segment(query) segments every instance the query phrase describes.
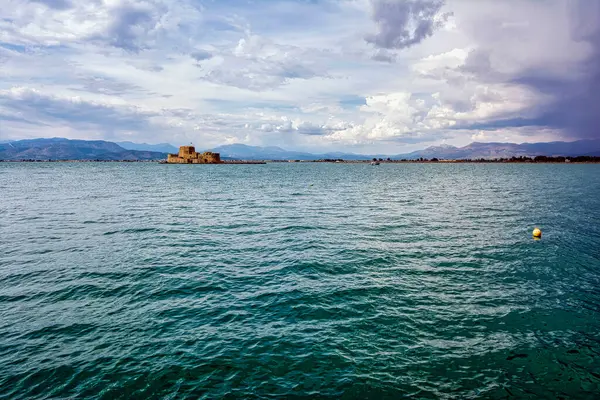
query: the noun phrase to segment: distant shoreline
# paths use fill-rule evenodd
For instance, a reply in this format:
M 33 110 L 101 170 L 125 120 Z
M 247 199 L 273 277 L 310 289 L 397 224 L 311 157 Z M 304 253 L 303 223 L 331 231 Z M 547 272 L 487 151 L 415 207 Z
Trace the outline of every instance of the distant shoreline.
M 508 160 L 504 159 L 464 160 L 378 160 L 377 163 L 382 164 L 600 164 L 600 157 L 596 160 L 579 161 L 573 160 L 569 161 L 533 160 Z M 374 162 L 373 160 L 230 160 L 217 164 L 188 164 L 191 165 L 252 165 L 276 163 L 322 163 L 345 164 L 370 164 Z M 147 163 L 168 164 L 163 160 L 0 160 L 0 163 Z M 189 165 L 187 164 L 174 164 L 177 165 Z
M 400 163 L 433 162 L 489 162 L 493 163 L 508 162 L 565 162 L 566 158 L 573 162 L 600 163 L 600 140 L 580 140 L 571 142 L 522 143 L 487 143 L 474 142 L 462 147 L 446 145 L 431 146 L 424 149 L 402 154 L 361 154 L 338 152 L 311 153 L 304 151 L 290 151 L 277 147 L 265 147 L 236 144 L 219 146 L 208 149 L 203 147 L 198 153 L 193 145 L 180 146 L 179 150 L 188 148 L 188 157 L 197 152 L 196 158 L 192 157 L 192 163 L 217 163 L 221 161 L 241 163 L 247 162 L 324 162 L 367 163 L 371 161 Z M 134 147 L 121 146 L 117 143 L 99 140 L 74 140 L 62 138 L 38 138 L 12 141 L 0 141 L 0 161 L 35 162 L 47 161 L 60 162 L 161 162 L 183 163 L 179 156 L 184 154 L 171 145 L 158 152 L 155 145 L 134 144 L 128 143 Z

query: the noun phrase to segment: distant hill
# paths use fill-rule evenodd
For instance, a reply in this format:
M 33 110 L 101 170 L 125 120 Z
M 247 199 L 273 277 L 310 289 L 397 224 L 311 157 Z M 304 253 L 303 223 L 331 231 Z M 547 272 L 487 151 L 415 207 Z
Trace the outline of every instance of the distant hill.
M 102 160 L 106 161 L 113 160 L 124 160 L 133 161 L 166 159 L 166 153 L 145 151 L 127 150 L 113 142 L 101 141 L 75 140 L 60 138 L 51 138 L 47 139 L 35 139 L 15 141 L 0 144 L 0 160 Z
M 335 153 L 314 154 L 305 152 L 288 151 L 278 147 L 272 146 L 268 147 L 250 146 L 242 144 L 233 144 L 229 145 L 223 145 L 209 150 L 220 153 L 222 158 L 250 160 L 307 160 L 330 159 L 341 159 L 352 160 L 369 159 L 373 156 L 348 153 L 333 152 Z
M 392 156 L 379 154 L 375 155 L 370 155 L 336 152 L 317 154 L 302 152 L 287 151 L 279 147 L 267 147 L 249 146 L 241 144 L 236 144 L 220 146 L 211 150 L 220 153 L 222 157 L 233 159 L 264 160 L 306 160 L 329 159 L 366 160 L 373 158 L 412 159 L 424 158 L 429 159 L 433 158 L 444 159 L 477 159 L 482 158 L 486 159 L 544 155 L 549 156 L 570 156 L 593 155 L 600 152 L 600 140 L 582 140 L 573 142 L 525 143 L 521 144 L 509 143 L 485 143 L 475 142 L 463 147 L 457 147 L 449 145 L 441 145 L 429 147 L 425 149 L 405 154 L 400 154 Z
M 221 153 L 222 159 L 243 160 L 301 160 L 306 161 L 322 159 L 367 160 L 372 158 L 413 159 L 423 158 L 454 159 L 483 159 L 506 158 L 524 156 L 565 156 L 600 155 L 600 140 L 583 140 L 572 142 L 526 143 L 521 144 L 509 143 L 486 143 L 474 142 L 461 148 L 449 145 L 432 146 L 425 149 L 405 154 L 391 155 L 368 155 L 338 152 L 315 154 L 306 152 L 290 151 L 275 146 L 263 147 L 240 144 L 223 145 L 209 150 Z M 105 141 L 73 140 L 61 138 L 37 139 L 15 141 L 0 143 L 0 160 L 22 160 L 26 159 L 43 160 L 155 160 L 167 159 L 167 152 L 176 153 L 179 149 L 169 144 L 150 145 L 127 142 L 116 143 Z M 161 148 L 168 151 L 156 152 L 145 148 Z
M 392 158 L 397 159 L 412 159 L 425 158 L 429 159 L 433 158 L 444 159 L 477 159 L 482 158 L 486 159 L 520 157 L 521 156 L 536 156 L 540 155 L 549 156 L 570 156 L 593 155 L 600 152 L 600 140 L 580 140 L 582 141 L 566 142 L 528 143 L 519 144 L 511 143 L 485 143 L 475 142 L 463 147 L 457 147 L 448 145 L 436 146 L 431 147 L 410 153 L 397 155 Z
M 220 153 L 221 157 L 233 159 L 258 160 L 284 160 L 293 159 L 310 160 L 314 159 L 314 155 L 309 153 L 305 153 L 285 150 L 279 147 L 272 146 L 268 147 L 250 146 L 242 144 L 233 144 L 216 147 L 210 150 L 211 151 Z
M 141 143 L 135 143 L 128 141 L 122 142 L 116 142 L 116 144 L 127 150 L 150 151 L 154 152 L 169 153 L 178 153 L 178 148 L 168 143 L 153 144 Z

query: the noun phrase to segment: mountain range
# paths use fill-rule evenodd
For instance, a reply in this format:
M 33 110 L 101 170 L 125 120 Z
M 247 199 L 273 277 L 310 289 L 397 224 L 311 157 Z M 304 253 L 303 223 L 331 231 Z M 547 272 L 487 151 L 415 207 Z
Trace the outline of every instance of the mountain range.
M 397 160 L 404 159 L 410 160 L 422 158 L 427 159 L 487 159 L 545 155 L 546 156 L 600 156 L 600 140 L 582 140 L 571 142 L 525 143 L 521 144 L 509 143 L 485 143 L 475 142 L 463 147 L 458 147 L 447 145 L 432 146 L 425 149 L 409 153 L 392 155 L 374 154 L 369 155 L 352 153 L 334 152 L 319 154 L 286 150 L 276 146 L 262 147 L 239 144 L 224 145 L 208 150 L 220 153 L 223 159 L 262 160 L 309 160 L 328 159 L 367 160 L 373 158 L 389 158 Z M 138 161 L 166 159 L 167 153 L 176 153 L 178 148 L 168 143 L 154 144 L 123 142 L 116 143 L 98 140 L 73 140 L 62 138 L 50 138 L 48 139 L 34 139 L 0 142 L 0 160 L 117 160 Z
M 335 159 L 358 160 L 372 158 L 372 156 L 349 153 L 333 152 L 329 153 L 315 154 L 306 152 L 290 151 L 274 146 L 264 147 L 254 146 L 250 146 L 242 144 L 232 144 L 217 147 L 209 150 L 220 153 L 222 158 L 252 160 L 307 160 L 330 159 Z
M 92 141 L 88 140 L 73 140 L 61 138 L 47 138 L 42 139 L 34 139 L 14 141 L 0 143 L 0 160 L 101 160 L 106 161 L 119 160 L 134 161 L 157 160 L 166 159 L 166 153 L 142 150 L 128 150 L 112 142 L 96 140 Z
M 548 156 L 600 156 L 600 140 L 582 140 L 571 142 L 523 143 L 524 144 L 506 143 L 485 143 L 475 142 L 463 147 L 457 147 L 449 145 L 432 146 L 425 149 L 403 154 L 390 155 L 378 154 L 365 155 L 361 154 L 336 152 L 320 154 L 301 152 L 287 151 L 278 147 L 260 147 L 240 144 L 224 145 L 211 150 L 218 152 L 225 158 L 256 160 L 304 160 L 329 159 L 362 160 L 376 158 L 390 158 L 396 160 L 406 159 L 411 160 L 422 158 L 430 159 L 434 158 L 443 159 L 491 159 L 541 155 Z
M 153 144 L 141 143 L 136 143 L 128 141 L 122 142 L 114 142 L 118 145 L 127 150 L 145 151 L 149 151 L 165 153 L 178 153 L 178 148 L 168 143 Z
M 581 141 L 567 142 L 525 143 L 520 144 L 510 143 L 485 143 L 475 142 L 463 147 L 457 147 L 448 145 L 434 146 L 407 154 L 397 155 L 393 158 L 406 159 L 430 158 L 447 159 L 491 159 L 533 156 L 600 156 L 600 140 L 579 140 Z

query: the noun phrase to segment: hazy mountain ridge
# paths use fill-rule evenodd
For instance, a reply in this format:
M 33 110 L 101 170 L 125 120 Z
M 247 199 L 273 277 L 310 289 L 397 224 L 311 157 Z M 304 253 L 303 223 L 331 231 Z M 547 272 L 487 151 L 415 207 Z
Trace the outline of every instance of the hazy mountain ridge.
M 434 146 L 421 150 L 406 154 L 397 155 L 392 158 L 397 159 L 415 159 L 419 158 L 458 159 L 491 159 L 532 156 L 582 156 L 600 152 L 600 140 L 581 140 L 573 142 L 559 142 L 525 143 L 520 144 L 512 143 L 496 143 L 492 142 L 488 143 L 475 142 L 463 147 L 457 147 L 448 145 L 440 146 Z
M 145 151 L 127 150 L 113 142 L 97 140 L 92 141 L 84 140 L 73 140 L 61 138 L 50 138 L 48 139 L 31 139 L 9 142 L 0 144 L 0 160 L 115 160 L 139 161 L 144 160 L 158 160 L 166 158 L 166 153 Z
M 118 145 L 127 150 L 146 151 L 158 152 L 165 153 L 178 153 L 178 148 L 168 143 L 151 144 L 145 143 L 136 143 L 128 141 L 124 141 L 122 142 L 114 142 Z
M 257 160 L 300 160 L 337 159 L 355 160 L 368 159 L 375 156 L 370 155 L 363 155 L 351 153 L 335 152 L 316 154 L 306 152 L 290 151 L 274 146 L 265 147 L 255 146 L 251 146 L 240 144 L 227 145 L 219 146 L 209 151 L 219 152 L 222 158 Z
M 540 155 L 551 156 L 600 156 L 600 140 L 583 140 L 574 142 L 520 143 L 487 143 L 475 142 L 463 147 L 444 145 L 433 146 L 406 154 L 388 155 L 372 155 L 338 152 L 331 152 L 320 154 L 287 150 L 274 146 L 265 147 L 236 144 L 219 146 L 208 150 L 219 152 L 223 159 L 254 160 L 301 160 L 306 161 L 324 159 L 366 160 L 373 158 L 390 158 L 395 160 L 406 159 L 432 158 L 445 159 L 488 159 L 527 156 L 531 157 Z M 0 160 L 131 160 L 166 160 L 167 152 L 140 150 L 146 148 L 165 148 L 176 154 L 178 148 L 167 143 L 154 145 L 126 142 L 128 147 L 137 147 L 138 150 L 125 148 L 117 143 L 99 140 L 75 140 L 60 138 L 33 139 L 5 142 L 0 142 Z M 204 151 L 200 147 L 197 151 Z
M 303 152 L 287 151 L 278 147 L 262 147 L 239 144 L 226 145 L 215 148 L 211 151 L 220 152 L 222 157 L 229 158 L 279 160 L 291 159 L 296 160 L 337 159 L 356 160 L 365 160 L 373 158 L 390 158 L 396 160 L 405 159 L 409 160 L 423 158 L 430 159 L 434 158 L 443 159 L 477 159 L 482 158 L 487 159 L 545 155 L 546 156 L 572 156 L 593 155 L 600 152 L 600 141 L 596 140 L 580 140 L 582 141 L 569 142 L 525 143 L 521 144 L 511 143 L 485 143 L 475 142 L 463 147 L 457 147 L 450 145 L 444 145 L 432 146 L 425 149 L 403 154 L 391 155 L 373 154 L 369 155 L 339 152 L 332 152 L 320 154 L 315 154 Z

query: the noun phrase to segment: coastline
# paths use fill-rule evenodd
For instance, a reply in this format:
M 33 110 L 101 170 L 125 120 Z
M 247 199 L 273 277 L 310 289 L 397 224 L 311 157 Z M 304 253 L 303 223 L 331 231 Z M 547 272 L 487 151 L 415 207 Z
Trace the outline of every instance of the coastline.
M 538 160 L 540 161 L 530 160 L 485 159 L 477 160 L 377 160 L 381 165 L 386 164 L 600 164 L 600 157 L 596 160 L 578 161 L 575 160 L 567 161 Z M 321 163 L 344 164 L 371 164 L 374 160 L 345 160 L 341 159 L 339 160 L 230 160 L 219 163 L 191 164 L 179 164 L 182 165 L 261 165 L 275 163 Z M 146 163 L 169 164 L 164 160 L 39 160 L 29 159 L 27 160 L 0 160 L 0 163 Z

